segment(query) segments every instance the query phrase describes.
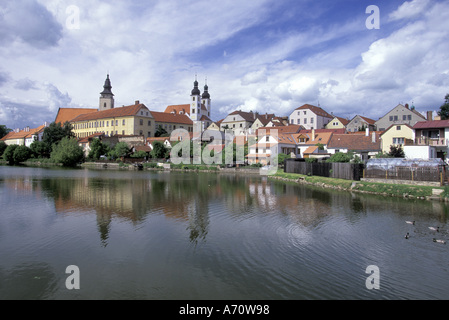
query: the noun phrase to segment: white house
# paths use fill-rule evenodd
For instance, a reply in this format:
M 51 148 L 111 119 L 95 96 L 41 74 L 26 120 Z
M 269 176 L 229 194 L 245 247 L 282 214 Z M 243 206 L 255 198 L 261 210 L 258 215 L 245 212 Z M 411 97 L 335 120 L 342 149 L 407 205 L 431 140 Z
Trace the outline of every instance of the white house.
M 330 122 L 334 119 L 334 116 L 330 114 L 324 110 L 322 108 L 307 104 L 306 104 L 296 109 L 290 114 L 289 119 L 289 125 L 301 125 L 307 129 L 323 129 Z

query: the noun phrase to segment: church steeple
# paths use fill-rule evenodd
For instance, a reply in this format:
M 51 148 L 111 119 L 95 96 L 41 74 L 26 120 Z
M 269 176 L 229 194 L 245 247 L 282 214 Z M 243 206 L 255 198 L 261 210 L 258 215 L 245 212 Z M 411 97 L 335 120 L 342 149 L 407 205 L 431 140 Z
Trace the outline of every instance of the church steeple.
M 107 74 L 107 79 L 106 77 L 105 83 L 103 87 L 104 90 L 100 93 L 100 100 L 99 111 L 104 110 L 110 109 L 114 108 L 114 93 L 113 95 L 111 88 L 112 90 L 111 80 L 110 82 L 109 74 Z

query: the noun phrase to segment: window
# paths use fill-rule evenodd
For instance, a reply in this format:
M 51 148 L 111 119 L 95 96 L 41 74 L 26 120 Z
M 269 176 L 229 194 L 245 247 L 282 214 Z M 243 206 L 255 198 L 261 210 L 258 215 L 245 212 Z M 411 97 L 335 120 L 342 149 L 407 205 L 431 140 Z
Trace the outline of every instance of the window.
M 116 126 L 118 126 L 118 120 L 116 120 Z
M 243 126 L 242 122 L 241 124 L 240 122 L 240 128 L 244 127 Z
M 122 131 L 122 135 L 125 135 L 125 131 L 123 129 Z
M 106 121 L 106 127 L 110 126 L 109 125 L 109 121 Z
M 300 111 L 298 111 L 298 117 L 300 115 Z
M 291 124 L 294 124 L 294 119 L 291 119 Z
M 301 120 L 300 122 L 300 119 L 297 119 L 297 124 L 300 124 Z
M 151 137 L 151 132 L 148 132 L 148 137 Z
M 306 115 L 307 113 L 308 112 L 304 111 L 303 114 Z
M 397 126 L 396 129 L 397 130 L 401 130 L 401 126 Z
M 389 119 L 389 121 L 393 121 L 393 116 L 390 116 Z
M 394 121 L 398 121 L 398 116 L 394 116 Z
M 194 96 L 192 101 L 195 101 L 195 97 Z
M 266 142 L 269 142 L 269 136 L 266 136 Z
M 405 138 L 393 138 L 393 144 L 401 145 L 404 144 L 405 140 Z
M 311 118 L 310 121 L 311 124 L 315 123 L 314 122 L 314 118 Z
M 407 118 L 408 120 L 412 120 L 412 116 L 410 115 L 408 115 Z
M 148 126 L 151 126 L 151 121 L 148 121 Z
M 403 120 L 407 120 L 407 115 L 403 115 Z
M 307 124 L 307 119 L 304 119 L 304 124 Z
M 195 109 L 192 109 L 192 113 L 194 114 L 195 113 Z
M 140 119 L 140 125 L 143 125 L 143 119 Z

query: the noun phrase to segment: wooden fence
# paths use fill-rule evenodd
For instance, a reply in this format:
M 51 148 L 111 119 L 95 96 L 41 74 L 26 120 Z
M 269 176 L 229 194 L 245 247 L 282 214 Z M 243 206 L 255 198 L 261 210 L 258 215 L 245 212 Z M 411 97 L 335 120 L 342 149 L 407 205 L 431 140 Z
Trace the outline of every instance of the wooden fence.
M 384 170 L 386 169 L 372 168 L 366 169 L 364 177 L 367 178 L 385 179 L 400 180 L 421 181 L 440 182 L 442 185 L 444 181 L 447 181 L 447 171 L 442 168 L 434 167 L 395 167 Z
M 327 177 L 359 181 L 363 176 L 364 164 L 338 163 L 332 163 L 322 162 L 310 163 L 306 162 L 302 159 L 289 159 L 285 161 L 284 170 L 285 173 L 294 173 L 306 175 L 310 175 Z

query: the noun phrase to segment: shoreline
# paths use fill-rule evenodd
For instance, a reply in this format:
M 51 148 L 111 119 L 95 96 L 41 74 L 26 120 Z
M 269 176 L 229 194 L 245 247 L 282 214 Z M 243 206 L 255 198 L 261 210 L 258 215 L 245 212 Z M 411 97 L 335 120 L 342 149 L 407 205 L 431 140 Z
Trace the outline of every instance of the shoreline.
M 315 176 L 305 176 L 305 175 L 285 173 L 279 168 L 276 174 L 263 176 L 269 179 L 287 182 L 343 191 L 395 197 L 414 200 L 420 200 L 449 202 L 449 190 L 442 186 L 428 186 L 397 183 L 389 183 L 347 180 Z M 145 167 L 141 169 L 145 171 L 168 172 L 194 172 L 217 173 L 247 174 L 256 175 L 260 174 L 260 168 L 250 168 L 246 167 L 238 168 L 221 168 L 213 166 L 190 165 L 183 168 L 171 168 L 167 163 L 165 167 Z M 99 163 L 87 162 L 77 166 L 81 168 L 111 170 L 140 170 L 132 164 L 106 163 Z M 34 162 L 27 162 L 23 164 L 32 167 L 61 167 L 61 164 Z M 0 165 L 7 165 L 7 161 L 0 161 Z

